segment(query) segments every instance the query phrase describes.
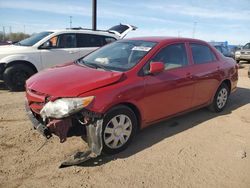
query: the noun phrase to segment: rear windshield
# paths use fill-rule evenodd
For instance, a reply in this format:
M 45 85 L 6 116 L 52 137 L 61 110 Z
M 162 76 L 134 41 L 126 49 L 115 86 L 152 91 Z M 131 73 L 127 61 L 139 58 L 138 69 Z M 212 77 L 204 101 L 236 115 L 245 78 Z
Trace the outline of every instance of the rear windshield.
M 112 30 L 117 32 L 121 34 L 122 33 L 128 29 L 129 27 L 125 25 L 119 25 L 112 27 L 108 30 Z

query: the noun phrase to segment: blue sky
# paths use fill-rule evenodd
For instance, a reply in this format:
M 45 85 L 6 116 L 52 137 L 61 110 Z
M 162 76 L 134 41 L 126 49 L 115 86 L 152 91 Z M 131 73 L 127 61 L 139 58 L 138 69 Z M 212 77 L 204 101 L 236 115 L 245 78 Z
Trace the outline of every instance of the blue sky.
M 244 44 L 250 41 L 250 0 L 229 0 L 225 1 L 215 0 L 139 0 L 115 0 L 98 0 L 98 29 L 106 29 L 119 23 L 128 23 L 137 26 L 138 30 L 129 34 L 128 37 L 141 36 L 152 36 L 156 35 L 165 36 L 170 36 L 193 37 L 208 41 L 227 41 L 231 44 Z M 11 25 L 12 32 L 23 31 L 30 33 L 51 29 L 57 29 L 69 27 L 69 16 L 72 16 L 72 24 L 75 28 L 79 26 L 91 28 L 91 0 L 0 0 L 0 31 L 4 25 L 7 33 Z

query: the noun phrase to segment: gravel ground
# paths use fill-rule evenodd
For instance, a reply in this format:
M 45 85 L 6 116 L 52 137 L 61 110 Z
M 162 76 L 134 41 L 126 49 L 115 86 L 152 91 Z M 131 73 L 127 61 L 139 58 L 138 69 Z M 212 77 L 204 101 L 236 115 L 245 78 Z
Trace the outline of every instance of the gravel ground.
M 231 95 L 228 105 L 225 111 L 219 114 L 213 113 L 204 108 L 150 127 L 140 132 L 127 150 L 114 156 L 103 156 L 80 165 L 64 168 L 59 168 L 61 162 L 76 151 L 83 150 L 88 146 L 78 137 L 70 137 L 66 143 L 60 144 L 57 137 L 53 137 L 41 150 L 36 151 L 44 142 L 44 138 L 31 128 L 31 124 L 26 116 L 24 108 L 24 92 L 13 93 L 6 90 L 0 81 L 0 187 L 23 187 L 27 188 L 46 187 L 183 187 L 238 187 L 250 187 L 250 80 L 247 76 L 247 69 L 250 65 L 245 63 L 239 72 L 240 76 L 237 91 Z

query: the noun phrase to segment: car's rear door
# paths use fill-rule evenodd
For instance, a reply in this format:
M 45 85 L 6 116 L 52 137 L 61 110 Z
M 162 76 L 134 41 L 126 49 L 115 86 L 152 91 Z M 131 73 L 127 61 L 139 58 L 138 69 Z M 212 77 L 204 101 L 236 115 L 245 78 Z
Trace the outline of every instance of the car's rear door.
M 190 51 L 192 55 L 192 73 L 193 79 L 195 83 L 194 94 L 192 105 L 192 106 L 196 106 L 203 105 L 209 102 L 212 97 L 217 89 L 220 82 L 221 76 L 221 67 L 220 62 L 213 51 L 207 44 L 203 43 L 189 43 Z
M 149 75 L 145 76 L 145 90 L 144 109 L 144 113 L 147 122 L 152 122 L 175 114 L 186 110 L 190 108 L 192 100 L 194 87 L 193 82 L 191 75 L 191 70 L 189 64 L 185 43 L 176 43 L 164 47 L 148 62 L 163 62 L 165 65 L 165 71 L 160 73 L 156 75 Z

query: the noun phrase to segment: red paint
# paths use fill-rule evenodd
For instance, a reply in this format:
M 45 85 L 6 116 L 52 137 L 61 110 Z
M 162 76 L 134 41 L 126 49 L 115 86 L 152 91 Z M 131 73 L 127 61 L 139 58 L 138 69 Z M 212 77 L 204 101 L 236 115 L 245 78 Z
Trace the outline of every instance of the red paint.
M 134 105 L 140 113 L 141 119 L 141 128 L 145 127 L 150 124 L 165 118 L 171 117 L 179 113 L 208 105 L 211 103 L 217 89 L 223 81 L 229 80 L 231 84 L 231 91 L 235 91 L 238 78 L 237 64 L 231 59 L 222 57 L 216 50 L 207 43 L 199 40 L 182 38 L 152 37 L 146 38 L 137 38 L 133 40 L 154 41 L 158 43 L 137 65 L 125 73 L 104 71 L 80 66 L 72 63 L 62 67 L 54 68 L 39 73 L 30 78 L 27 82 L 27 91 L 26 95 L 32 110 L 38 114 L 45 101 L 45 96 L 52 97 L 62 97 L 95 96 L 95 99 L 87 109 L 101 113 L 105 113 L 111 108 L 121 103 L 128 103 Z M 148 61 L 152 57 L 161 49 L 166 46 L 175 43 L 185 43 L 188 59 L 188 66 L 180 68 L 165 70 L 157 74 L 151 75 L 140 76 L 139 72 Z M 211 63 L 197 65 L 193 63 L 191 50 L 188 44 L 192 42 L 203 44 L 209 46 L 214 53 L 217 60 Z M 162 68 L 159 62 L 153 69 L 158 70 Z

